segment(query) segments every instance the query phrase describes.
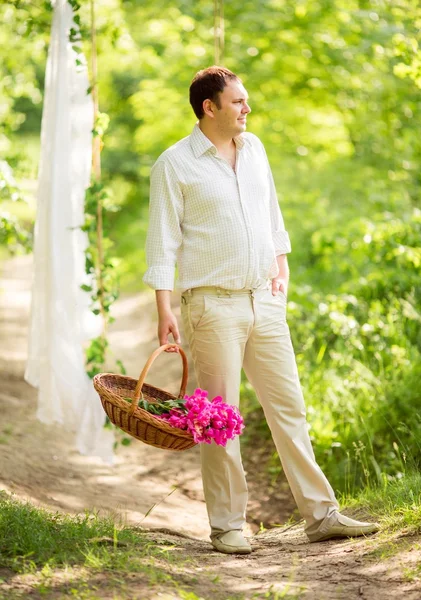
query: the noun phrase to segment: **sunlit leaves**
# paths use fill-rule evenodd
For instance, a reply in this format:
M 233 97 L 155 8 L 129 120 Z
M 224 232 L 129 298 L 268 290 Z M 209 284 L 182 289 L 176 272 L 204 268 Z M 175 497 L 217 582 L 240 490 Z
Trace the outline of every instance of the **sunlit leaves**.
M 0 245 L 4 245 L 12 254 L 23 251 L 30 252 L 32 249 L 32 236 L 24 229 L 22 227 L 16 218 L 11 214 L 4 212 L 0 212 Z

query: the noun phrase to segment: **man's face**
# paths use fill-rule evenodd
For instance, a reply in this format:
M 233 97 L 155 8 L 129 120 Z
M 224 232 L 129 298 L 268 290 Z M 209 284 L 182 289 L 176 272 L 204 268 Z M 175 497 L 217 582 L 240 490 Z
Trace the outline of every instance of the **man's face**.
M 219 95 L 220 109 L 214 105 L 214 112 L 215 124 L 221 133 L 235 137 L 246 130 L 246 118 L 251 109 L 248 104 L 248 94 L 241 82 L 236 80 L 231 80 Z

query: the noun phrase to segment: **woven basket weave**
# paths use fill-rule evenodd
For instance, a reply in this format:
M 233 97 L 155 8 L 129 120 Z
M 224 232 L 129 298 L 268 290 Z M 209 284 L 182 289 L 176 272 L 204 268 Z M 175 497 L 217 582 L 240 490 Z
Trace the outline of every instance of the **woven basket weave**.
M 159 388 L 144 383 L 145 378 L 152 364 L 157 357 L 168 348 L 177 347 L 183 363 L 183 374 L 178 398 L 184 398 L 188 375 L 188 368 L 186 356 L 183 350 L 174 344 L 168 344 L 160 347 L 151 355 L 140 375 L 139 380 L 126 376 L 106 373 L 98 374 L 93 378 L 93 384 L 100 397 L 104 409 L 110 421 L 129 435 L 150 445 L 160 448 L 181 451 L 193 447 L 195 443 L 191 434 L 173 427 L 163 420 L 138 407 L 139 397 L 153 403 L 154 399 L 163 400 L 175 400 L 175 396 Z M 132 399 L 131 405 L 124 397 Z

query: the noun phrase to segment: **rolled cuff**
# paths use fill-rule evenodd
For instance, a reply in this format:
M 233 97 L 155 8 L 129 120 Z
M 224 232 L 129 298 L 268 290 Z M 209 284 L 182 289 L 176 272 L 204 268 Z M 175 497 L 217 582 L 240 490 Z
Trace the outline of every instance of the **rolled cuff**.
M 173 291 L 174 287 L 175 271 L 175 267 L 167 266 L 156 266 L 148 268 L 143 278 L 143 282 L 153 289 L 156 290 L 168 290 Z
M 291 246 L 288 232 L 284 230 L 282 231 L 272 232 L 272 237 L 276 256 L 283 254 L 291 253 Z

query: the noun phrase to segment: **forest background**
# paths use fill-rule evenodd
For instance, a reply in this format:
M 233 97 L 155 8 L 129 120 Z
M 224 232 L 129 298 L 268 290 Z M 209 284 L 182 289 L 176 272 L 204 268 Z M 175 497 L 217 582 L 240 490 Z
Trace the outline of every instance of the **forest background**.
M 289 319 L 317 458 L 336 489 L 350 495 L 365 487 L 384 486 L 419 468 L 421 460 L 420 380 L 421 376 L 421 209 L 420 196 L 421 150 L 421 52 L 420 47 L 421 9 L 417 0 L 375 1 L 249 0 L 225 5 L 226 38 L 223 64 L 241 76 L 251 98 L 249 129 L 263 140 L 269 156 L 285 221 L 292 241 Z M 141 291 L 145 266 L 144 246 L 148 219 L 149 172 L 154 161 L 169 145 L 189 134 L 196 120 L 188 103 L 188 87 L 195 72 L 213 63 L 213 5 L 210 1 L 102 0 L 97 7 L 100 108 L 111 118 L 102 155 L 103 179 L 112 194 L 108 201 L 107 226 L 123 291 Z M 35 211 L 34 193 L 38 164 L 43 87 L 52 11 L 48 1 L 3 0 L 0 9 L 0 240 L 3 248 L 18 252 L 30 245 Z M 246 442 L 269 440 L 269 433 L 252 389 L 244 378 L 242 386 L 242 410 L 248 422 Z M 82 31 L 89 26 L 88 6 L 83 1 L 80 11 Z M 281 470 L 275 454 L 266 465 L 274 479 Z M 268 457 L 273 453 L 267 441 Z

